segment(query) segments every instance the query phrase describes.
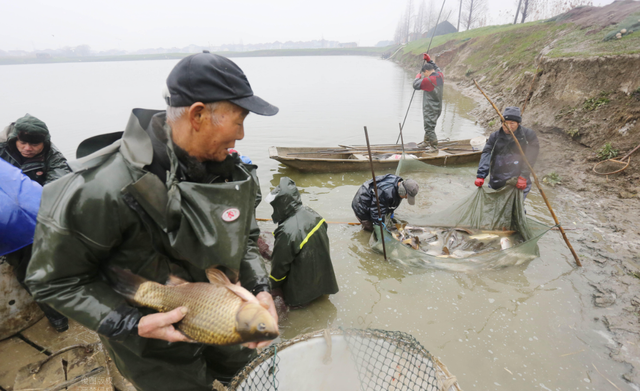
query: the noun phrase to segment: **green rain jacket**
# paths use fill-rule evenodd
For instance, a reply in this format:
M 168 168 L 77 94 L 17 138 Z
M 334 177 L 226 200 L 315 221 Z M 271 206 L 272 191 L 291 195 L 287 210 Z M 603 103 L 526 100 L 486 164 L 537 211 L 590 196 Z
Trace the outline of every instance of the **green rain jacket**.
M 221 265 L 232 280 L 239 274 L 241 285 L 255 293 L 268 289 L 268 275 L 257 247 L 259 228 L 255 220 L 254 209 L 258 186 L 254 179 L 256 166 L 245 165 L 235 156 L 231 177 L 210 177 L 205 184 L 187 181 L 178 166 L 178 160 L 167 142 L 169 129 L 165 122 L 165 112 L 134 109 L 121 139 L 97 152 L 71 163 L 72 173 L 45 187 L 36 228 L 32 258 L 28 268 L 26 282 L 36 300 L 46 303 L 65 315 L 98 333 L 121 373 L 140 390 L 210 390 L 213 379 L 227 380 L 246 363 L 253 350 L 237 347 L 222 348 L 193 343 L 173 343 L 137 336 L 137 324 L 141 316 L 154 312 L 149 309 L 132 307 L 110 287 L 115 277 L 108 267 L 117 266 L 153 281 L 165 283 L 170 273 L 193 282 L 206 282 L 205 268 Z M 165 168 L 166 183 L 150 171 L 154 166 Z
M 3 132 L 8 135 L 8 139 L 4 142 L 0 142 L 0 157 L 14 166 L 21 169 L 24 174 L 32 180 L 43 186 L 65 175 L 70 172 L 67 161 L 61 152 L 59 152 L 51 142 L 49 132 L 45 125 L 38 130 L 45 135 L 44 147 L 43 151 L 35 157 L 27 159 L 21 155 L 16 146 L 18 132 L 15 128 L 15 123 L 11 123 Z
M 272 268 L 270 277 L 272 288 L 282 288 L 285 301 L 289 306 L 297 306 L 304 305 L 325 294 L 335 294 L 339 291 L 330 256 L 330 245 L 327 233 L 327 224 L 323 218 L 312 209 L 302 205 L 300 196 L 294 182 L 289 177 L 282 177 L 278 186 L 271 194 L 275 194 L 275 198 L 270 202 L 274 210 L 271 218 L 279 225 L 274 233 L 275 240 L 272 258 Z

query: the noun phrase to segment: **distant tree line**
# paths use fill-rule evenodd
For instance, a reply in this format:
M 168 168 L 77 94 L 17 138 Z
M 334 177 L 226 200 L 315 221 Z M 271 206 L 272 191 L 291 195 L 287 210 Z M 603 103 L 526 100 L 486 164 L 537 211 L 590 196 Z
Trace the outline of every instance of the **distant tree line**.
M 456 0 L 445 5 L 439 23 L 447 21 L 455 26 L 460 31 L 472 29 L 485 26 L 489 24 L 507 24 L 513 19 L 513 23 L 524 23 L 530 21 L 545 19 L 565 12 L 579 6 L 592 6 L 593 2 L 589 0 L 512 0 L 513 4 L 506 9 L 499 12 L 495 15 L 488 15 L 488 0 Z M 427 32 L 434 28 L 443 3 L 439 0 L 407 0 L 405 9 L 398 22 L 394 36 L 394 44 L 407 43 L 424 37 Z

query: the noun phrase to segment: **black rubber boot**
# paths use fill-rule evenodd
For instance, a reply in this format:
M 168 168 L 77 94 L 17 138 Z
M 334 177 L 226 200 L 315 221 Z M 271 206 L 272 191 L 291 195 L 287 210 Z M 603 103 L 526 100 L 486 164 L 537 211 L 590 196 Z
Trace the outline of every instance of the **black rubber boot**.
M 68 322 L 68 318 L 55 310 L 46 304 L 38 303 L 39 306 L 44 313 L 47 318 L 54 329 L 58 332 L 63 332 L 69 329 Z

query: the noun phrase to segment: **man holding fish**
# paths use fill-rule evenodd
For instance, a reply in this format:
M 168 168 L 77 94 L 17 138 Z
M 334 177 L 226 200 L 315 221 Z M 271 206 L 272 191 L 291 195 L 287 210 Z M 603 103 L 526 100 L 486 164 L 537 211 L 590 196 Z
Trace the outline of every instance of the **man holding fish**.
M 121 373 L 140 390 L 210 390 L 213 380 L 227 381 L 250 359 L 256 347 L 265 346 L 278 335 L 277 317 L 269 289 L 268 275 L 256 244 L 259 232 L 254 213 L 256 198 L 259 194 L 255 166 L 243 163 L 237 155 L 228 152 L 244 135 L 244 119 L 251 112 L 261 115 L 275 115 L 279 109 L 254 95 L 246 76 L 236 64 L 226 58 L 205 52 L 184 58 L 172 70 L 167 80 L 167 111 L 134 109 L 121 139 L 71 164 L 73 172 L 45 188 L 36 228 L 33 257 L 28 268 L 27 282 L 36 300 L 46 303 L 81 324 L 97 332 Z

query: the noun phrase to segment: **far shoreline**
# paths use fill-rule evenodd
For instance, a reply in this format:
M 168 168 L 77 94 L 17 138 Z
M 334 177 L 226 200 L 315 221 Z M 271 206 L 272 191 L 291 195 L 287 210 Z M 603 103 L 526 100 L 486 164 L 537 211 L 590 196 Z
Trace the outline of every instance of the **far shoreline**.
M 158 54 L 148 54 L 105 56 L 63 57 L 42 58 L 30 57 L 0 57 L 0 65 L 50 64 L 67 63 L 92 62 L 133 61 L 168 60 L 180 59 L 196 53 L 160 53 Z M 390 47 L 363 47 L 361 48 L 341 48 L 319 49 L 283 49 L 263 50 L 243 52 L 213 52 L 217 54 L 232 58 L 235 57 L 276 57 L 299 56 L 347 56 L 351 55 L 364 56 L 381 56 L 387 52 L 391 52 Z

